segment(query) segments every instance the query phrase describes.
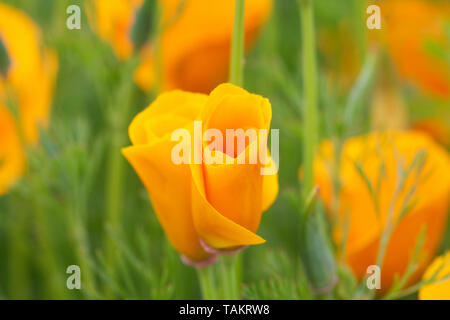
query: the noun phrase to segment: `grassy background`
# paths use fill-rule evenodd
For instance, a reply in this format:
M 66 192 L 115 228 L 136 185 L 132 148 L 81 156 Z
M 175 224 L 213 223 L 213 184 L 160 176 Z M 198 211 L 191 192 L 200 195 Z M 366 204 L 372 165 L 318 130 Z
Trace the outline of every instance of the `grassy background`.
M 123 203 L 107 204 L 109 159 L 112 152 L 119 152 L 118 140 L 127 144 L 127 125 L 135 114 L 150 103 L 155 96 L 143 94 L 131 81 L 130 72 L 136 61 L 119 62 L 109 47 L 101 41 L 89 26 L 82 0 L 11 0 L 4 1 L 22 9 L 40 25 L 45 43 L 57 50 L 59 58 L 58 80 L 54 95 L 50 129 L 42 133 L 40 146 L 28 151 L 29 168 L 19 185 L 7 195 L 0 198 L 0 298 L 38 298 L 42 299 L 93 298 L 168 299 L 201 298 L 195 271 L 181 263 L 177 253 L 170 247 L 153 213 L 146 191 L 130 166 L 122 159 L 125 169 Z M 247 249 L 244 258 L 244 298 L 273 299 L 311 298 L 299 258 L 299 186 L 297 172 L 301 159 L 301 101 L 300 28 L 298 2 L 291 0 L 276 0 L 273 16 L 263 31 L 259 42 L 248 56 L 245 71 L 245 88 L 270 98 L 273 109 L 272 128 L 280 128 L 280 191 L 277 201 L 263 216 L 259 234 L 268 241 L 265 245 Z M 363 22 L 356 13 L 361 0 L 338 1 L 316 0 L 316 21 L 319 37 L 323 30 L 337 30 L 342 23 L 355 24 L 357 32 L 345 35 L 353 41 L 341 45 L 336 57 L 352 50 L 363 56 L 365 48 Z M 334 117 L 343 109 L 349 90 L 340 90 L 339 78 L 329 86 L 328 73 L 340 67 L 338 60 L 319 53 L 321 80 L 320 101 L 321 115 L 321 138 L 333 135 Z M 441 112 L 442 108 L 420 108 L 442 104 L 411 90 L 407 90 L 408 105 L 415 106 L 413 116 Z M 70 31 L 65 27 L 66 9 L 69 4 L 79 4 L 82 8 L 82 29 Z M 82 290 L 67 290 L 66 285 L 66 267 L 74 264 L 81 266 Z M 347 283 L 339 285 L 340 295 L 343 299 L 354 286 L 354 278 L 342 267 Z M 371 128 L 361 115 L 361 125 L 353 129 L 355 133 L 363 133 Z M 106 215 L 108 205 L 117 205 L 119 214 L 113 217 Z M 124 117 L 122 110 L 128 103 L 132 111 Z M 450 236 L 447 235 L 442 248 L 450 248 Z M 350 75 L 350 84 L 355 80 L 355 75 Z

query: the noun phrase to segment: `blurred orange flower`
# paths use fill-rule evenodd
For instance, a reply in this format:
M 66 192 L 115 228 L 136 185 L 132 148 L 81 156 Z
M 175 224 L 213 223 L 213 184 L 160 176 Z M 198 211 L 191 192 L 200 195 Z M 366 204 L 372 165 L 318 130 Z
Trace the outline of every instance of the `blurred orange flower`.
M 24 153 L 14 118 L 4 106 L 0 105 L 0 195 L 6 193 L 10 187 L 23 173 L 25 166 L 25 157 Z
M 384 24 L 383 28 L 389 52 L 393 59 L 402 78 L 416 84 L 424 90 L 441 97 L 450 97 L 450 67 L 448 58 L 449 46 L 448 24 L 450 20 L 450 4 L 446 1 L 406 0 L 390 0 L 376 3 L 380 5 Z
M 136 70 L 134 78 L 139 87 L 145 91 L 154 90 L 160 76 L 161 91 L 176 89 L 205 93 L 209 93 L 213 88 L 227 79 L 234 14 L 235 0 L 210 1 L 206 0 L 157 0 L 162 13 L 158 55 L 155 54 L 155 43 L 146 44 L 141 51 L 142 62 Z M 123 60 L 129 58 L 133 51 L 133 44 L 131 38 L 131 31 L 138 11 L 142 6 L 145 0 L 93 0 L 94 10 L 89 11 L 98 32 L 102 39 L 111 44 L 118 57 Z M 269 16 L 272 8 L 272 0 L 247 0 L 245 6 L 245 45 L 247 50 L 254 43 L 258 33 Z
M 161 90 L 181 89 L 196 92 L 208 93 L 216 86 L 227 79 L 229 62 L 235 0 L 210 1 L 206 0 L 166 0 L 160 2 L 163 14 L 162 22 L 163 28 L 160 41 L 161 79 Z M 245 4 L 245 42 L 247 50 L 254 43 L 258 33 L 269 16 L 272 6 L 272 0 L 247 0 Z M 147 47 L 142 53 L 143 61 L 136 71 L 135 78 L 138 85 L 145 91 L 151 90 L 156 84 L 156 69 L 157 59 L 154 52 L 153 47 Z
M 136 13 L 141 5 L 143 4 L 144 0 L 110 0 L 106 1 L 102 0 L 93 0 L 94 10 L 88 11 L 98 33 L 103 40 L 111 44 L 115 52 L 120 59 L 124 60 L 130 57 L 133 51 L 133 44 L 130 37 L 131 30 L 134 22 Z
M 42 41 L 39 28 L 22 12 L 12 7 L 0 3 L 0 37 L 5 47 L 11 63 L 6 78 L 0 81 L 0 100 L 4 100 L 7 93 L 16 97 L 18 101 L 18 109 L 20 121 L 20 127 L 27 143 L 36 143 L 38 136 L 38 126 L 46 127 L 48 123 L 52 92 L 58 66 L 56 52 L 41 47 Z
M 193 135 L 195 119 L 203 122 L 203 131 L 212 128 L 225 132 L 226 128 L 233 129 L 269 129 L 271 118 L 271 106 L 268 100 L 258 95 L 251 94 L 240 88 L 227 83 L 217 87 L 209 96 L 181 91 L 172 91 L 161 95 L 147 108 L 135 117 L 129 128 L 129 134 L 133 145 L 123 149 L 123 153 L 142 180 L 149 194 L 159 220 L 173 246 L 186 258 L 194 262 L 210 260 L 215 257 L 211 255 L 220 251 L 232 250 L 243 246 L 264 243 L 263 239 L 256 235 L 262 212 L 268 208 L 275 199 L 278 191 L 278 182 L 277 175 L 261 175 L 260 170 L 263 165 L 260 161 L 253 164 L 238 164 L 235 160 L 247 155 L 248 146 L 232 155 L 226 154 L 223 148 L 209 150 L 210 146 L 204 140 L 201 148 L 202 152 L 211 151 L 221 156 L 234 159 L 231 163 L 217 164 L 196 163 L 186 164 L 175 164 L 172 158 L 172 151 L 179 143 L 171 138 L 174 129 L 185 128 Z M 222 147 L 228 143 L 226 137 Z
M 434 277 L 435 281 L 432 281 L 433 283 L 423 286 L 419 291 L 419 300 L 450 300 L 450 252 L 447 253 L 434 259 L 430 266 L 426 270 L 423 277 L 424 281 L 432 279 Z
M 3 58 L 6 62 L 2 67 L 7 69 L 0 71 L 0 194 L 5 193 L 9 187 L 24 171 L 25 163 L 23 145 L 37 143 L 39 127 L 47 128 L 51 101 L 51 97 L 57 69 L 57 58 L 55 53 L 41 46 L 41 37 L 39 28 L 22 12 L 12 7 L 0 3 L 0 40 L 4 53 Z
M 428 119 L 424 119 L 416 122 L 413 126 L 414 130 L 423 131 L 431 135 L 434 139 L 440 143 L 445 146 L 450 146 L 450 127 L 441 119 L 430 118 Z
M 337 221 L 334 231 L 334 239 L 339 244 L 347 239 L 345 252 L 340 252 L 359 277 L 366 275 L 366 267 L 375 264 L 381 236 L 387 225 L 393 226 L 382 269 L 382 290 L 386 289 L 392 285 L 395 275 L 405 271 L 421 230 L 426 226 L 426 239 L 421 252 L 423 259 L 418 270 L 410 281 L 416 280 L 433 255 L 440 243 L 445 228 L 449 204 L 450 182 L 450 157 L 444 149 L 423 133 L 411 131 L 389 131 L 385 133 L 374 133 L 348 140 L 343 147 L 339 179 L 341 185 L 338 209 L 333 200 L 332 173 L 334 148 L 330 142 L 323 142 L 315 162 L 315 180 L 320 189 L 326 208 L 337 211 L 332 215 Z M 425 160 L 423 166 L 419 165 L 420 154 Z

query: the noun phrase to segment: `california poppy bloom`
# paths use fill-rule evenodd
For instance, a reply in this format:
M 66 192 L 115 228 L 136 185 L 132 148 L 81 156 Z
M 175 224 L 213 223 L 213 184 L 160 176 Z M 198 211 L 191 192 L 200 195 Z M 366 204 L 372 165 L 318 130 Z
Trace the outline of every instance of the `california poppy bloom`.
M 449 204 L 450 182 L 450 158 L 447 152 L 427 135 L 419 132 L 390 131 L 385 133 L 372 133 L 366 136 L 349 139 L 343 147 L 339 177 L 341 188 L 338 197 L 340 206 L 330 214 L 337 221 L 334 230 L 334 240 L 340 245 L 346 238 L 345 252 L 340 253 L 359 277 L 365 276 L 367 267 L 375 264 L 381 237 L 388 224 L 393 227 L 382 267 L 382 290 L 390 287 L 396 274 L 401 275 L 405 270 L 423 227 L 426 227 L 426 238 L 422 249 L 423 259 L 418 270 L 413 276 L 411 282 L 418 278 L 440 244 L 445 229 Z M 333 148 L 330 142 L 324 142 L 315 161 L 315 180 L 321 191 L 322 198 L 328 210 L 332 209 L 334 191 L 332 186 Z M 367 187 L 369 180 L 371 188 Z
M 158 3 L 162 12 L 159 54 L 155 57 L 154 44 L 148 43 L 141 51 L 142 62 L 135 72 L 135 80 L 141 89 L 148 91 L 155 88 L 158 77 L 156 73 L 161 73 L 161 90 L 165 91 L 175 89 L 206 93 L 210 92 L 213 88 L 227 79 L 229 66 L 231 41 L 234 15 L 235 0 L 210 1 L 206 0 L 159 0 Z M 111 44 L 117 56 L 123 60 L 129 58 L 135 49 L 131 37 L 132 28 L 136 20 L 136 15 L 143 5 L 144 0 L 115 0 L 109 1 L 93 0 L 94 10 L 89 11 L 97 31 L 103 40 Z M 245 6 L 245 45 L 247 49 L 251 47 L 263 25 L 269 17 L 272 7 L 272 0 L 247 0 Z
M 160 1 L 163 14 L 160 54 L 162 66 L 161 71 L 161 90 L 181 89 L 196 92 L 208 93 L 216 86 L 227 79 L 228 74 L 235 1 L 231 0 L 216 1 L 202 0 L 191 0 L 183 2 L 179 0 Z M 251 47 L 264 23 L 268 18 L 271 11 L 272 0 L 247 0 L 245 4 L 245 43 L 247 49 Z M 135 78 L 138 85 L 145 90 L 150 90 L 155 86 L 156 78 L 155 74 L 157 59 L 151 45 L 143 53 L 143 61 L 136 71 Z
M 450 300 L 450 252 L 447 253 L 434 259 L 430 265 L 426 270 L 423 276 L 423 280 L 430 280 L 435 275 L 433 282 L 422 287 L 419 291 L 419 299 L 424 300 Z
M 235 143 L 234 139 L 229 139 L 225 132 L 228 129 L 269 129 L 271 118 L 271 106 L 268 100 L 258 95 L 251 94 L 240 88 L 230 84 L 222 84 L 208 95 L 185 92 L 177 90 L 162 94 L 148 107 L 134 118 L 129 128 L 129 135 L 133 146 L 123 149 L 123 154 L 131 164 L 141 179 L 149 194 L 155 211 L 162 226 L 172 245 L 185 257 L 185 261 L 200 263 L 211 262 L 217 252 L 227 252 L 243 246 L 264 243 L 263 239 L 256 234 L 262 214 L 274 201 L 278 191 L 277 175 L 262 175 L 260 169 L 272 164 L 270 155 L 265 165 L 262 161 L 239 163 L 239 159 L 247 157 L 251 142 L 247 141 L 245 145 L 234 149 L 232 154 L 224 147 Z M 201 156 L 208 154 L 232 161 L 220 164 L 194 161 L 195 151 L 188 150 L 188 163 L 174 163 L 173 153 L 180 143 L 174 137 L 174 131 L 182 129 L 191 136 L 195 134 L 196 121 L 203 121 L 198 146 Z M 206 140 L 205 134 L 211 128 L 218 134 L 222 134 L 223 140 L 216 140 L 213 145 Z M 258 140 L 267 145 L 267 137 L 258 136 Z M 194 138 L 192 146 L 197 144 Z
M 57 60 L 55 53 L 41 46 L 41 37 L 39 28 L 24 14 L 16 9 L 0 3 L 0 47 L 1 51 L 0 80 L 0 194 L 7 192 L 11 185 L 22 175 L 25 168 L 25 162 L 24 145 L 37 143 L 39 127 L 45 128 L 48 123 L 52 89 L 56 74 Z
M 228 73 L 235 0 L 212 1 L 202 0 L 160 0 L 158 3 L 162 12 L 159 56 L 155 58 L 154 44 L 148 43 L 141 51 L 142 62 L 135 72 L 135 81 L 143 90 L 148 91 L 155 88 L 157 80 L 157 72 L 161 73 L 161 87 L 163 91 L 175 89 L 206 93 L 210 92 L 213 88 L 227 79 Z M 93 0 L 94 9 L 91 15 L 97 30 L 102 39 L 110 43 L 119 58 L 124 60 L 130 57 L 134 49 L 131 37 L 131 31 L 137 15 L 145 0 L 115 0 L 109 1 Z M 272 7 L 272 0 L 247 0 L 245 6 L 245 43 L 247 50 L 254 43 L 257 35 L 270 14 Z
M 449 41 L 446 24 L 450 19 L 450 5 L 445 1 L 407 0 L 390 0 L 379 3 L 384 21 L 383 32 L 390 55 L 394 61 L 399 73 L 402 78 L 415 84 L 427 92 L 443 97 L 450 97 L 450 68 L 448 60 Z

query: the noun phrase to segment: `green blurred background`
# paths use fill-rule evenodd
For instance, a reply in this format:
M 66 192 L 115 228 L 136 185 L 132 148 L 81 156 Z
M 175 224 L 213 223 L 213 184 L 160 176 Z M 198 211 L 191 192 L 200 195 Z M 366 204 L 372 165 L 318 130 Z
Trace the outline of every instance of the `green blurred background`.
M 82 0 L 1 0 L 23 10 L 40 25 L 46 45 L 57 50 L 59 59 L 58 79 L 54 94 L 49 131 L 42 133 L 40 146 L 28 150 L 29 169 L 17 187 L 0 199 L 0 298 L 38 299 L 105 298 L 138 299 L 174 299 L 201 298 L 195 270 L 182 264 L 177 253 L 170 247 L 153 213 L 147 193 L 131 166 L 122 159 L 126 174 L 123 181 L 123 197 L 112 203 L 106 201 L 110 186 L 108 181 L 109 159 L 112 152 L 119 152 L 121 145 L 127 144 L 127 126 L 134 115 L 148 105 L 155 96 L 143 93 L 131 81 L 131 71 L 136 62 L 120 62 L 107 44 L 103 43 L 89 25 Z M 272 128 L 280 128 L 280 191 L 276 203 L 264 214 L 259 233 L 268 243 L 246 249 L 244 257 L 244 299 L 288 299 L 311 298 L 299 258 L 299 186 L 297 172 L 301 162 L 301 109 L 300 22 L 297 0 L 275 0 L 273 13 L 257 44 L 247 56 L 245 70 L 245 89 L 270 98 L 273 110 Z M 352 50 L 365 55 L 365 22 L 358 13 L 362 2 L 358 0 L 316 0 L 315 4 L 319 41 L 322 30 L 336 32 L 343 23 L 354 26 L 348 35 L 352 48 L 342 43 L 340 55 L 345 55 Z M 339 59 L 331 59 L 319 51 L 320 85 L 321 137 L 329 137 L 335 133 L 335 116 L 343 110 L 349 91 L 340 89 L 339 79 L 330 80 L 328 73 L 339 68 Z M 441 113 L 446 101 L 438 101 L 406 88 L 406 94 L 413 117 Z M 77 3 L 82 9 L 82 30 L 67 30 L 66 25 L 66 7 Z M 82 290 L 69 290 L 66 286 L 66 268 L 70 265 L 81 266 Z M 349 272 L 343 267 L 339 271 L 346 274 L 347 283 L 338 285 L 343 299 L 356 284 Z M 353 133 L 367 132 L 371 126 L 364 108 Z M 132 111 L 127 118 L 116 119 L 121 110 L 128 103 Z M 448 231 L 441 249 L 450 248 L 450 237 Z M 117 206 L 112 215 L 107 215 L 110 206 Z M 356 80 L 356 75 L 350 75 L 350 84 Z

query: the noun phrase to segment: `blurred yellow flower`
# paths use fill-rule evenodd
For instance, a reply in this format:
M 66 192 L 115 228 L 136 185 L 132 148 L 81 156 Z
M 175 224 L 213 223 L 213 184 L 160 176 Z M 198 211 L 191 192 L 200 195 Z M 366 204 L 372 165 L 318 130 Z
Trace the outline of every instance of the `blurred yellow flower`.
M 416 84 L 425 91 L 443 97 L 450 97 L 450 67 L 448 59 L 449 40 L 447 32 L 450 19 L 450 4 L 446 1 L 406 0 L 390 0 L 378 3 L 381 7 L 382 15 L 384 19 L 383 35 L 386 39 L 389 52 L 393 59 L 401 77 Z
M 389 221 L 393 229 L 382 268 L 382 290 L 389 288 L 393 282 L 395 274 L 402 274 L 406 268 L 422 228 L 426 226 L 426 239 L 421 252 L 423 259 L 418 270 L 413 276 L 411 282 L 417 279 L 439 245 L 445 228 L 449 205 L 450 183 L 450 157 L 444 149 L 423 133 L 411 131 L 389 131 L 385 133 L 372 133 L 366 136 L 349 139 L 343 147 L 339 177 L 341 188 L 339 196 L 339 209 L 333 200 L 332 173 L 334 148 L 330 142 L 323 142 L 315 162 L 315 181 L 320 188 L 322 197 L 328 210 L 334 210 L 333 216 L 337 221 L 334 230 L 334 240 L 339 244 L 347 239 L 345 252 L 340 252 L 359 277 L 366 275 L 366 267 L 375 264 L 381 236 Z M 402 173 L 412 167 L 412 168 L 400 187 Z M 419 156 L 424 156 L 425 162 L 420 171 Z M 364 177 L 370 182 L 372 192 L 370 192 Z
M 118 57 L 123 60 L 129 58 L 133 51 L 133 44 L 130 37 L 131 30 L 134 22 L 136 13 L 144 1 L 145 0 L 93 0 L 94 10 L 88 11 L 98 33 L 103 40 L 110 43 Z
M 5 100 L 6 94 L 12 95 L 17 99 L 20 124 L 20 128 L 23 132 L 23 137 L 27 143 L 35 143 L 38 138 L 38 126 L 46 127 L 48 123 L 52 92 L 58 66 L 56 53 L 48 49 L 41 47 L 42 42 L 39 27 L 22 12 L 12 7 L 0 3 L 0 38 L 5 47 L 11 63 L 6 78 L 0 80 L 0 100 Z
M 37 143 L 39 127 L 45 128 L 48 122 L 52 91 L 57 69 L 57 58 L 54 52 L 41 47 L 41 39 L 40 30 L 27 16 L 17 9 L 0 3 L 0 39 L 3 50 L 3 58 L 7 63 L 2 66 L 7 68 L 0 73 L 0 194 L 5 193 L 17 178 L 21 176 L 25 167 L 24 145 Z
M 271 106 L 268 100 L 230 84 L 221 84 L 209 95 L 190 93 L 177 90 L 162 94 L 147 108 L 135 117 L 129 128 L 129 134 L 133 145 L 123 149 L 123 153 L 138 174 L 148 191 L 156 213 L 161 224 L 172 244 L 182 255 L 191 261 L 197 262 L 215 258 L 210 254 L 220 250 L 232 250 L 242 246 L 263 243 L 263 239 L 256 235 L 262 212 L 268 208 L 275 199 L 278 191 L 278 175 L 261 175 L 260 170 L 264 165 L 259 161 L 253 164 L 239 164 L 235 162 L 223 164 L 207 164 L 203 162 L 197 164 L 193 161 L 189 164 L 174 164 L 171 152 L 178 143 L 170 138 L 175 129 L 184 128 L 194 134 L 195 120 L 203 121 L 202 132 L 211 128 L 219 130 L 225 135 L 226 129 L 269 129 L 271 118 Z M 236 154 L 225 154 L 224 148 L 229 142 L 226 137 L 221 148 L 210 150 L 224 157 L 230 157 L 235 160 L 247 155 L 246 149 L 236 150 Z M 204 139 L 201 148 L 203 154 L 209 146 Z
M 163 28 L 160 41 L 161 83 L 162 90 L 180 89 L 196 92 L 208 93 L 216 86 L 226 80 L 228 75 L 231 40 L 233 27 L 234 9 L 235 0 L 212 1 L 208 0 L 166 0 L 160 2 L 163 14 L 162 23 Z M 245 7 L 245 43 L 247 49 L 251 47 L 264 23 L 269 17 L 272 7 L 272 0 L 246 0 Z M 151 90 L 156 84 L 156 65 L 159 59 L 155 57 L 153 47 L 147 47 L 142 53 L 143 61 L 136 71 L 135 78 L 138 85 L 145 91 Z
M 423 277 L 424 281 L 432 279 L 434 277 L 435 281 L 432 281 L 433 283 L 423 286 L 419 291 L 419 299 L 424 300 L 450 300 L 450 252 L 445 253 L 447 254 L 435 258 L 428 268 L 426 270 Z

